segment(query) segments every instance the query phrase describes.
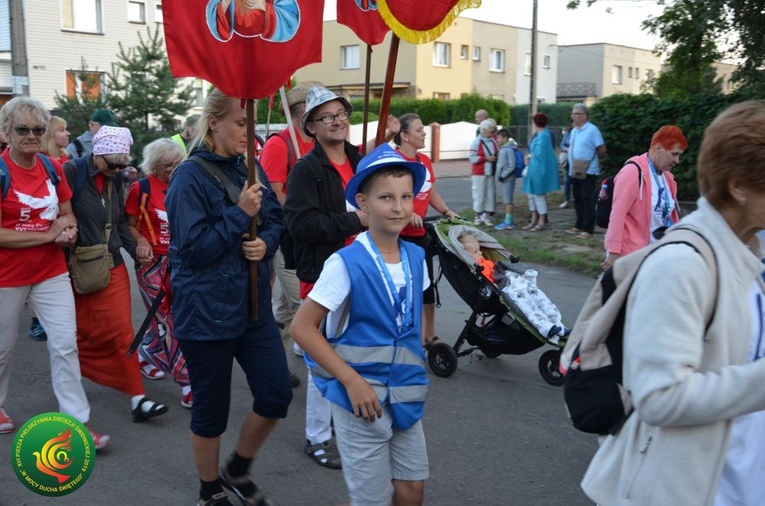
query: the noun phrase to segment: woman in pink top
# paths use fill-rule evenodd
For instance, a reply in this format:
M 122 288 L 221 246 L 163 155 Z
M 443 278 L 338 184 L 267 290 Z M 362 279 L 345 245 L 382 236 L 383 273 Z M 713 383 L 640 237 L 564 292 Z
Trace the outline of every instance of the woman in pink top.
M 653 233 L 656 229 L 669 226 L 679 221 L 676 198 L 677 192 L 677 184 L 671 171 L 688 145 L 687 141 L 681 129 L 676 126 L 670 125 L 662 127 L 654 133 L 648 153 L 630 158 L 615 178 L 612 208 L 604 243 L 608 255 L 602 264 L 604 270 L 612 266 L 617 258 L 637 250 L 653 242 Z

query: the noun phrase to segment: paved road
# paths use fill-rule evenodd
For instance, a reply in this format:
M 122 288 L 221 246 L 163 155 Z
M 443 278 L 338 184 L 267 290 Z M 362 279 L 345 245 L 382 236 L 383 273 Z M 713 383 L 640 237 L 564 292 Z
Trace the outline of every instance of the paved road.
M 570 426 L 563 406 L 561 389 L 545 384 L 537 370 L 537 358 L 544 348 L 525 355 L 485 359 L 478 353 L 460 359 L 459 370 L 450 378 L 433 377 L 424 420 L 432 475 L 426 485 L 426 504 L 444 506 L 471 504 L 492 506 L 517 505 L 590 504 L 577 487 L 596 445 L 594 438 L 579 433 Z M 171 406 L 169 414 L 141 425 L 131 422 L 127 397 L 85 380 L 86 388 L 92 405 L 94 429 L 111 434 L 114 443 L 98 456 L 96 468 L 88 483 L 72 495 L 54 499 L 43 498 L 28 491 L 13 477 L 9 456 L 13 435 L 0 435 L 0 506 L 168 504 L 195 505 L 197 482 L 188 439 L 188 411 L 179 406 L 180 389 L 167 379 L 146 383 L 148 395 Z M 252 467 L 256 480 L 278 506 L 337 505 L 347 500 L 341 472 L 318 467 L 303 452 L 305 386 L 297 387 L 288 418 L 278 426 Z M 18 423 L 57 406 L 51 393 L 46 347 L 21 333 L 16 350 L 7 409 Z M 574 320 L 594 280 L 563 269 L 540 267 L 539 285 L 556 302 L 568 323 Z M 437 330 L 442 340 L 453 343 L 469 312 L 468 308 L 444 280 L 440 287 L 443 306 L 437 311 Z M 236 438 L 235 430 L 249 406 L 249 397 L 242 374 L 236 372 L 230 417 L 232 429 L 223 436 L 223 455 L 230 453 Z M 143 307 L 134 290 L 133 314 L 136 327 L 143 316 Z M 447 179 L 439 182 L 439 190 L 452 192 L 468 181 L 453 180 L 454 189 Z M 305 379 L 305 370 L 300 359 L 289 354 L 290 367 Z M 25 316 L 22 326 L 25 330 L 29 320 Z

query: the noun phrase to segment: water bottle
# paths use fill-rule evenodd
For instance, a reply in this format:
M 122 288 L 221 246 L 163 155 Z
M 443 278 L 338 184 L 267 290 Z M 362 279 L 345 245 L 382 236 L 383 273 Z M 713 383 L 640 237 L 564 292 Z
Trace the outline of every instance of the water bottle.
M 602 200 L 607 200 L 608 198 L 607 184 L 603 184 L 599 193 L 599 200 L 604 201 Z

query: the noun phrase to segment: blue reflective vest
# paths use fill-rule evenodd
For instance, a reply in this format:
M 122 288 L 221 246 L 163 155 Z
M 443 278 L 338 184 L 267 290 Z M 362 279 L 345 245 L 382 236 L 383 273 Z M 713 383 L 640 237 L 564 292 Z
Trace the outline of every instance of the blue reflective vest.
M 428 382 L 421 336 L 422 289 L 424 250 L 411 243 L 399 241 L 399 246 L 407 249 L 412 279 L 414 324 L 412 328 L 399 331 L 395 309 L 391 302 L 386 284 L 374 260 L 363 244 L 356 242 L 338 251 L 348 271 L 351 286 L 349 299 L 350 307 L 347 328 L 339 335 L 328 340 L 340 357 L 371 384 L 377 395 L 381 405 L 389 405 L 394 427 L 403 430 L 408 429 L 422 417 Z M 316 385 L 324 397 L 330 401 L 352 412 L 353 408 L 344 386 L 319 366 L 306 353 L 305 360 L 312 373 Z

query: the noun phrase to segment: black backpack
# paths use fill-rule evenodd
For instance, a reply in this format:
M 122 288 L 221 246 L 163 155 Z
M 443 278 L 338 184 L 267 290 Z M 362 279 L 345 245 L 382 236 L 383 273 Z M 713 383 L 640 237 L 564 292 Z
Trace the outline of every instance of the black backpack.
M 596 205 L 596 225 L 602 228 L 608 228 L 609 225 L 615 187 L 615 175 L 606 178 L 602 181 Z M 628 161 L 624 166 L 631 164 L 636 166 L 638 170 L 638 186 L 642 187 L 642 170 L 636 162 L 632 161 Z
M 602 273 L 586 300 L 561 355 L 560 368 L 564 375 L 564 399 L 569 416 L 574 426 L 580 431 L 602 435 L 617 433 L 632 413 L 633 407 L 630 393 L 623 385 L 623 335 L 626 316 L 628 295 L 640 267 L 647 257 L 662 246 L 678 243 L 687 244 L 703 256 L 715 281 L 714 293 L 717 293 L 717 264 L 714 252 L 705 238 L 698 233 L 681 225 L 672 229 L 659 241 L 618 259 L 613 266 Z M 717 303 L 716 298 L 704 330 L 709 329 L 713 320 Z

